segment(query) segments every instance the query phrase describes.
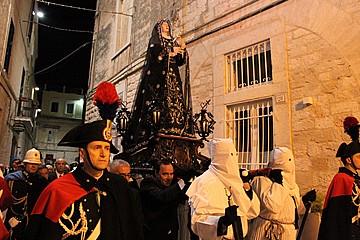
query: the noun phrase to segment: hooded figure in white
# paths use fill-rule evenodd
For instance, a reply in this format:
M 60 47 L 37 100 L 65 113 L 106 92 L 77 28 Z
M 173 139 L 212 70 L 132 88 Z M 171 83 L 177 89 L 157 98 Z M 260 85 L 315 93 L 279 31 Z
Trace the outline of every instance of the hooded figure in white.
M 243 187 L 243 183 L 240 177 L 239 172 L 237 152 L 231 139 L 214 139 L 209 142 L 209 148 L 211 159 L 211 164 L 208 170 L 203 173 L 200 177 L 196 178 L 189 188 L 186 194 L 189 196 L 189 203 L 191 207 L 191 226 L 193 231 L 203 240 L 208 240 L 223 239 L 224 236 L 227 239 L 234 239 L 232 226 L 227 227 L 227 231 L 226 235 L 218 236 L 217 230 L 220 217 L 224 216 L 225 212 L 225 208 L 229 207 L 228 200 L 225 190 L 231 188 L 233 204 L 237 206 L 237 214 L 241 219 L 243 233 L 244 237 L 248 231 L 248 220 L 256 217 L 259 213 L 260 208 L 259 204 L 259 200 L 256 195 L 251 191 L 249 197 Z
M 292 151 L 285 147 L 279 147 L 274 149 L 268 166 L 273 169 L 278 169 L 282 170 L 282 184 L 274 182 L 265 176 L 256 176 L 251 183 L 253 189 L 259 197 L 261 205 L 260 215 L 253 222 L 249 234 L 250 239 L 255 240 L 280 239 L 285 240 L 296 240 L 296 234 L 295 224 L 297 212 L 302 213 L 306 210 L 301 200 L 298 186 L 295 181 L 295 168 L 294 157 Z

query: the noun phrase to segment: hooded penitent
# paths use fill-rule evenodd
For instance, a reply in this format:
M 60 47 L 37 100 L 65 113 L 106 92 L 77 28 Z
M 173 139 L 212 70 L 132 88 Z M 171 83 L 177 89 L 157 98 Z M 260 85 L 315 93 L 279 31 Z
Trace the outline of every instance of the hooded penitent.
M 220 203 L 223 201 L 217 201 L 216 199 L 221 199 L 226 198 L 225 192 L 219 192 L 212 196 L 208 193 L 213 191 L 204 188 L 197 188 L 197 183 L 202 178 L 206 179 L 207 175 L 215 175 L 223 184 L 227 188 L 231 187 L 233 201 L 235 205 L 240 206 L 239 209 L 248 209 L 250 206 L 250 202 L 242 201 L 240 197 L 244 191 L 243 188 L 243 183 L 239 175 L 238 158 L 236 150 L 232 140 L 230 139 L 214 139 L 209 142 L 209 148 L 211 159 L 211 163 L 208 170 L 202 175 L 194 181 L 187 192 L 188 195 L 193 203 L 196 210 L 197 211 L 211 212 L 216 213 L 224 211 L 224 206 Z M 212 202 L 211 206 L 199 206 L 198 203 L 197 198 L 202 198 L 205 196 Z M 206 203 L 204 201 L 200 204 Z
M 295 179 L 295 167 L 294 156 L 291 150 L 285 147 L 278 147 L 273 150 L 268 166 L 273 169 L 279 169 L 283 170 L 282 175 L 283 173 L 283 185 L 291 191 L 291 190 L 295 190 L 295 193 L 298 193 L 297 187 Z

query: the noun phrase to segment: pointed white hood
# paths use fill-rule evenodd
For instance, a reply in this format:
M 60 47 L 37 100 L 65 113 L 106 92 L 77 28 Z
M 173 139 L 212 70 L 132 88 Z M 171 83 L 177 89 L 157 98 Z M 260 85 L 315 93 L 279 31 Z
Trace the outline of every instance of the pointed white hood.
M 294 156 L 291 150 L 285 147 L 278 147 L 273 150 L 270 160 L 270 161 L 268 166 L 273 169 L 279 169 L 283 170 L 283 179 L 284 177 L 283 185 L 291 191 L 297 187 L 295 179 L 295 167 Z
M 199 177 L 195 179 L 189 188 L 186 194 L 189 196 L 189 200 L 194 204 L 196 211 L 201 212 L 218 213 L 220 209 L 223 212 L 226 206 L 222 205 L 222 199 L 226 199 L 225 190 L 216 191 L 212 188 L 216 187 L 206 183 L 211 179 L 215 178 L 222 182 L 222 184 L 228 189 L 231 185 L 232 198 L 235 205 L 239 206 L 240 210 L 245 209 L 249 209 L 251 205 L 250 201 L 244 201 L 247 197 L 243 189 L 243 183 L 240 177 L 238 163 L 238 158 L 236 150 L 232 140 L 230 139 L 214 139 L 209 142 L 209 150 L 211 158 L 211 163 L 208 170 Z

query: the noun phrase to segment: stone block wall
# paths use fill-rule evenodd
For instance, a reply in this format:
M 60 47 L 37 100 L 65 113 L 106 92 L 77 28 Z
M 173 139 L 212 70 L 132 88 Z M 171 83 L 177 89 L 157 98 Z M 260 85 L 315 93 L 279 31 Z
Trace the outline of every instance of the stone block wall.
M 193 106 L 193 112 L 199 112 L 201 102 L 211 98 L 211 104 L 208 108 L 215 116 L 216 123 L 214 137 L 226 137 L 226 121 L 227 106 L 240 103 L 267 98 L 273 99 L 274 118 L 274 133 L 275 145 L 293 148 L 296 161 L 296 177 L 302 193 L 316 187 L 320 193 L 325 193 L 330 182 L 341 163 L 335 157 L 336 151 L 341 142 L 351 140 L 343 133 L 342 120 L 350 114 L 360 119 L 360 67 L 360 41 L 360 31 L 359 19 L 360 7 L 357 0 L 342 1 L 338 0 L 299 1 L 291 0 L 237 1 L 233 0 L 219 1 L 212 0 L 152 1 L 134 1 L 135 10 L 132 22 L 132 29 L 130 62 L 134 64 L 122 72 L 108 74 L 111 64 L 109 60 L 113 30 L 111 30 L 111 17 L 97 28 L 103 35 L 97 35 L 97 42 L 107 41 L 111 42 L 98 43 L 102 50 L 100 56 L 96 56 L 94 63 L 97 69 L 92 79 L 94 88 L 100 81 L 111 81 L 117 84 L 126 81 L 126 97 L 128 104 L 132 104 L 140 77 L 141 60 L 144 56 L 152 28 L 159 18 L 170 17 L 174 24 L 174 33 L 181 32 L 185 39 L 190 57 L 190 71 Z M 272 84 L 245 89 L 225 95 L 225 55 L 229 53 L 270 38 L 273 74 Z M 99 7 L 114 7 L 115 1 L 99 1 Z M 313 105 L 304 105 L 302 102 L 305 97 L 312 97 Z M 276 102 L 276 96 L 284 96 L 284 101 Z M 90 106 L 88 116 L 94 113 Z

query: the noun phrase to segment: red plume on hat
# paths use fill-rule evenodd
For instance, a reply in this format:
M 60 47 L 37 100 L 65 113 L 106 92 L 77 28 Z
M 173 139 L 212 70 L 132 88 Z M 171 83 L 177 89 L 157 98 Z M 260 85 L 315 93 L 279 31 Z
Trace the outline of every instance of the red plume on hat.
M 118 107 L 121 103 L 121 101 L 118 96 L 115 86 L 111 83 L 107 82 L 103 82 L 98 85 L 98 86 L 93 98 L 94 102 L 94 106 L 95 105 L 99 108 L 99 112 L 102 119 L 107 119 L 112 121 L 115 118 Z
M 349 116 L 345 118 L 343 123 L 344 127 L 344 132 L 348 134 L 352 139 L 352 141 L 358 141 L 359 137 L 359 122 L 356 118 L 352 116 Z
M 349 116 L 344 119 L 344 130 L 345 132 L 349 130 L 350 128 L 357 127 L 358 129 L 359 125 L 359 121 L 356 118 L 352 116 Z

